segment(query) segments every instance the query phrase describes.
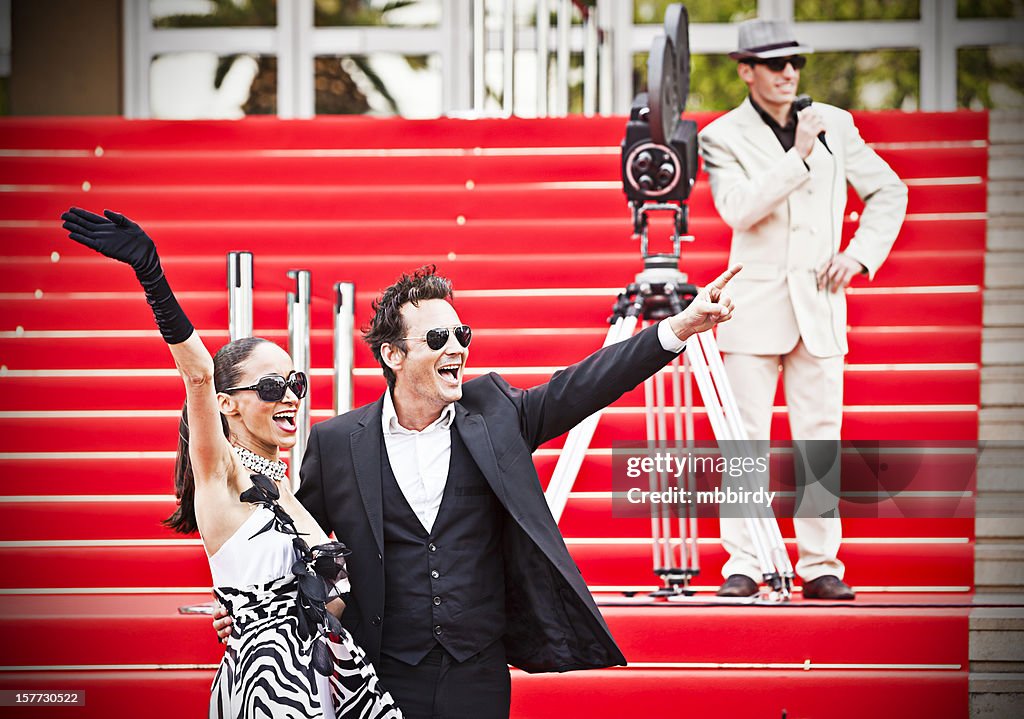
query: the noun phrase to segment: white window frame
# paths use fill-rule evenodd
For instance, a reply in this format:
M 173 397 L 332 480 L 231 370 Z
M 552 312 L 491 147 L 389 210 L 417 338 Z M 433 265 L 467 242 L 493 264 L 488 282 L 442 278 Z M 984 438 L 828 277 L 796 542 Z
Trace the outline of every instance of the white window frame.
M 275 54 L 278 63 L 277 116 L 284 118 L 312 118 L 315 109 L 314 58 L 319 55 L 387 52 L 441 56 L 442 114 L 465 113 L 474 104 L 474 61 L 473 7 L 479 0 L 442 0 L 441 24 L 431 28 L 313 27 L 313 0 L 278 0 L 278 27 L 270 28 L 153 29 L 147 0 L 124 0 L 124 114 L 132 119 L 150 117 L 149 76 L 151 59 L 159 54 L 198 50 L 225 53 Z M 929 111 L 957 109 L 957 51 L 962 47 L 1017 43 L 1024 34 L 1024 19 L 957 19 L 956 0 L 920 0 L 920 20 L 796 22 L 797 36 L 820 52 L 915 48 L 920 54 L 919 109 Z M 655 34 L 661 32 L 661 25 L 633 25 L 630 0 L 601 1 L 599 7 L 611 16 L 599 21 L 611 37 L 610 63 L 603 68 L 612 75 L 610 83 L 602 83 L 602 94 L 610 88 L 610 112 L 626 114 L 632 100 L 632 56 L 647 51 Z M 691 26 L 691 51 L 695 54 L 723 54 L 735 49 L 736 26 L 723 23 L 696 23 Z M 794 21 L 794 0 L 758 0 L 759 16 Z M 518 50 L 537 50 L 536 29 L 521 28 L 511 35 Z M 566 37 L 570 52 L 584 52 L 584 32 L 575 25 Z M 501 47 L 509 36 L 499 31 L 488 31 L 485 42 L 487 47 Z M 557 46 L 558 39 L 552 31 L 549 40 Z M 600 108 L 609 111 L 607 95 Z M 0 70 L 3 62 L 3 50 L 0 46 Z M 8 2 L 0 0 L 0 13 Z
M 456 62 L 456 57 L 468 47 L 456 25 L 465 14 L 459 6 L 466 4 L 466 0 L 442 0 L 442 19 L 439 26 L 427 28 L 348 27 L 314 27 L 314 0 L 277 0 L 277 26 L 262 28 L 153 28 L 148 0 L 122 0 L 123 16 L 124 116 L 131 118 L 151 117 L 149 76 L 152 59 L 160 54 L 196 51 L 215 52 L 219 54 L 246 54 L 272 55 L 277 57 L 277 115 L 282 118 L 309 118 L 315 115 L 315 57 L 319 55 L 342 55 L 387 52 L 406 55 L 441 54 L 444 94 L 442 101 L 443 112 L 466 103 L 465 99 L 454 92 L 454 88 L 468 85 L 457 70 L 467 67 L 468 62 Z

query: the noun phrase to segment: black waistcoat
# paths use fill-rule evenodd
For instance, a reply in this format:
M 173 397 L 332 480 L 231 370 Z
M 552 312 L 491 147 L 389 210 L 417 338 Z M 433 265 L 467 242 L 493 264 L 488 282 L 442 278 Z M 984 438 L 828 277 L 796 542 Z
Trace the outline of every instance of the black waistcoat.
M 451 458 L 449 472 L 439 511 L 431 531 L 427 532 L 403 495 L 388 460 L 386 447 L 382 448 L 382 499 L 383 503 L 385 596 L 381 652 L 415 666 L 438 642 L 457 660 L 462 662 L 505 634 L 505 594 L 502 544 L 503 509 L 453 426 L 451 432 Z

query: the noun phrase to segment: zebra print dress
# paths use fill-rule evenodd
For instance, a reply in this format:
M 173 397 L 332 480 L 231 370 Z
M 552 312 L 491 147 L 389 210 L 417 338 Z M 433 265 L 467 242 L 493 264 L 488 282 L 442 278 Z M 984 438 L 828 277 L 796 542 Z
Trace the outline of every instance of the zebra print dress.
M 249 490 L 241 497 L 260 505 L 253 515 L 210 560 L 216 584 L 219 576 L 246 577 L 280 575 L 266 582 L 215 587 L 214 593 L 233 618 L 233 629 L 212 686 L 209 719 L 402 719 L 402 715 L 389 694 L 380 686 L 374 669 L 346 630 L 324 610 L 325 599 L 333 598 L 332 590 L 348 590 L 342 557 L 346 551 L 337 543 L 310 548 L 294 528 L 294 523 L 276 502 L 276 485 L 260 475 L 254 476 L 256 492 Z M 225 564 L 245 564 L 241 572 L 233 572 Z

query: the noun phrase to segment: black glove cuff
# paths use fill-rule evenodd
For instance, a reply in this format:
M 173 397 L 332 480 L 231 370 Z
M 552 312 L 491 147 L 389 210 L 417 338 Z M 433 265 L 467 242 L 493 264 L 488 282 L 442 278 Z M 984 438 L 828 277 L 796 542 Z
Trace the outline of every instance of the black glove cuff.
M 146 298 L 153 312 L 156 323 L 163 338 L 169 344 L 177 344 L 186 340 L 194 331 L 194 327 L 181 308 L 173 294 L 165 276 L 161 275 L 155 280 L 143 282 Z

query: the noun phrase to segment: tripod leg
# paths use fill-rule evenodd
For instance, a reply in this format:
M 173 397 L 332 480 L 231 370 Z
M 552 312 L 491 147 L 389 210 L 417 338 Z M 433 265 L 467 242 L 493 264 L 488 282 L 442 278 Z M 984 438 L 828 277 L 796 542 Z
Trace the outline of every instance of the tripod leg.
M 681 504 L 676 511 L 677 526 L 679 542 L 675 566 L 681 570 L 683 586 L 688 588 L 692 577 L 699 573 L 699 561 L 697 553 L 697 543 L 698 539 L 695 509 L 691 498 L 691 502 Z M 685 356 L 676 357 L 671 364 L 673 415 L 673 429 L 677 456 L 685 458 L 690 454 L 685 450 L 692 446 L 692 392 L 687 385 L 685 411 L 687 415 L 689 433 L 684 433 L 684 411 L 682 385 L 682 369 L 686 362 Z M 676 479 L 676 484 L 680 489 L 688 492 L 685 496 L 693 498 L 693 477 L 688 462 L 682 473 Z
M 670 596 L 693 593 L 688 588 L 689 580 L 693 573 L 684 558 L 687 549 L 686 526 L 680 513 L 686 505 L 678 508 L 677 503 L 652 503 L 650 507 L 651 517 L 652 548 L 654 571 L 664 581 L 664 586 L 651 596 Z M 668 410 L 665 388 L 665 373 L 659 372 L 645 382 L 645 416 L 648 435 L 648 447 L 667 454 L 670 446 L 668 439 Z M 672 362 L 673 423 L 676 457 L 682 456 L 682 410 L 680 398 L 679 357 Z M 678 477 L 666 467 L 649 474 L 651 491 L 666 492 L 672 489 L 672 478 L 676 479 L 677 488 L 686 488 L 686 476 Z M 674 535 L 673 511 L 678 521 L 679 536 Z
M 683 369 L 683 381 L 685 409 L 685 430 L 679 436 L 684 439 L 688 451 L 693 449 L 694 445 L 693 399 L 692 382 L 692 375 L 689 357 L 684 354 L 681 362 Z M 687 566 L 693 576 L 698 575 L 700 568 L 698 545 L 698 521 L 696 505 L 691 501 L 686 507 L 686 520 L 689 527 Z M 695 477 L 688 466 L 685 476 L 688 496 L 692 498 L 696 497 Z
M 668 448 L 664 375 L 660 371 L 654 375 L 657 427 L 657 448 L 663 452 Z M 652 504 L 652 510 L 656 508 L 661 527 L 662 543 L 662 559 L 665 570 L 669 572 L 678 565 L 674 563 L 672 554 L 672 532 L 670 514 L 670 504 Z M 659 474 L 659 491 L 664 492 L 669 489 L 668 473 L 662 470 Z M 669 577 L 666 573 L 666 583 Z
M 645 426 L 647 442 L 646 446 L 648 450 L 656 446 L 656 423 L 654 401 L 654 377 L 649 377 L 643 382 L 645 406 Z M 650 509 L 652 544 L 652 558 L 653 570 L 656 575 L 662 576 L 662 571 L 668 567 L 662 558 L 661 548 L 663 539 L 657 511 L 657 505 L 652 503 Z M 649 490 L 655 492 L 658 488 L 658 481 L 656 472 L 652 470 L 649 474 Z
M 568 435 L 545 494 L 548 505 L 556 522 L 558 522 L 564 510 L 568 497 L 579 471 L 602 412 L 596 412 L 571 430 Z M 634 314 L 619 318 L 609 329 L 603 347 L 613 344 L 631 336 L 636 326 L 637 318 Z
M 678 356 L 671 363 L 671 371 L 673 434 L 676 457 L 684 457 L 683 448 L 683 436 L 680 373 L 680 360 Z M 684 579 L 688 578 L 685 572 L 689 569 L 687 560 L 689 543 L 685 518 L 688 514 L 689 506 L 685 504 L 676 508 L 677 531 L 679 539 L 678 551 L 674 553 L 674 566 L 684 571 Z M 676 477 L 676 482 L 680 489 L 686 489 L 688 473 L 684 473 Z
M 730 446 L 737 441 L 743 442 L 744 438 L 735 436 L 734 432 L 735 426 L 725 416 L 719 393 L 724 384 L 716 382 L 709 368 L 709 360 L 706 356 L 707 346 L 701 341 L 702 336 L 698 334 L 696 342 L 688 342 L 686 352 L 693 368 L 693 373 L 702 396 L 713 432 L 724 455 L 735 448 Z M 753 517 L 746 516 L 751 508 L 744 506 L 744 513 L 748 531 L 753 541 L 756 555 L 760 569 L 766 580 L 773 584 L 773 578 L 776 574 L 771 555 L 761 533 L 762 529 Z
M 770 564 L 770 569 L 765 575 L 765 580 L 784 599 L 789 599 L 794 573 L 778 524 L 770 507 L 756 509 L 748 506 L 746 510 L 748 531 L 754 543 L 762 570 Z M 740 445 L 741 452 L 748 457 L 754 456 L 754 448 L 746 433 L 734 394 L 729 383 L 713 332 L 708 331 L 698 335 L 698 340 L 707 362 L 726 416 L 726 421 Z M 744 476 L 743 489 L 752 489 Z M 763 560 L 765 556 L 768 560 L 767 566 Z

